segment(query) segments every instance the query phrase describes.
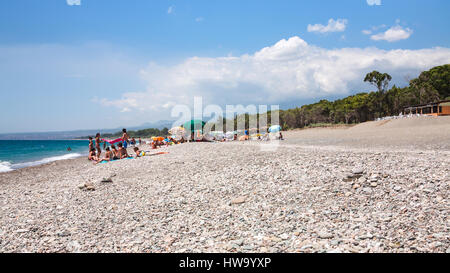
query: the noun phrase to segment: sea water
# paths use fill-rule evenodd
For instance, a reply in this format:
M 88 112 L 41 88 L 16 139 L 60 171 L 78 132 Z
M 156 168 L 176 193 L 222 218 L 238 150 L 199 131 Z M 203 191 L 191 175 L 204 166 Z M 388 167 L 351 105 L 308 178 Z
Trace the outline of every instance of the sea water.
M 0 172 L 5 172 L 21 168 L 43 164 L 54 161 L 68 159 L 88 155 L 89 145 L 89 140 L 0 140 Z M 72 151 L 67 151 L 69 147 Z

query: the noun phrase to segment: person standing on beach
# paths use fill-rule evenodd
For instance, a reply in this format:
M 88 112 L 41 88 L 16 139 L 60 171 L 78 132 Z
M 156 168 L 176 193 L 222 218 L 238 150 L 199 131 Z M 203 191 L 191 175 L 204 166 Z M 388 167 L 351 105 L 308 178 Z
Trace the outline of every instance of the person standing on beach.
M 123 148 L 125 148 L 126 150 L 127 147 L 129 136 L 126 129 L 125 128 L 121 131 L 123 132 L 122 138 L 123 142 Z
M 93 143 L 93 139 L 90 135 L 89 138 L 89 151 L 91 151 L 94 147 Z
M 100 141 L 101 143 L 100 138 L 100 133 L 97 133 L 95 139 L 97 154 L 97 156 L 99 159 L 101 154 Z

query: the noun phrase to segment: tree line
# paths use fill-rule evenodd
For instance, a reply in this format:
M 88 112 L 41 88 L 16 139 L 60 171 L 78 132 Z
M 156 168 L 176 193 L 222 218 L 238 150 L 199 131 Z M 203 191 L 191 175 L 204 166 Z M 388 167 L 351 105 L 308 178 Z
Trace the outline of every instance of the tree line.
M 388 90 L 389 83 L 392 78 L 389 74 L 374 71 L 367 74 L 363 80 L 377 87 L 377 91 L 366 93 L 360 93 L 340 99 L 334 101 L 322 100 L 318 102 L 287 110 L 279 110 L 280 124 L 285 129 L 301 128 L 321 123 L 334 124 L 344 123 L 346 124 L 363 122 L 386 116 L 399 115 L 405 107 L 439 101 L 440 100 L 450 100 L 450 64 L 439 66 L 423 72 L 416 78 L 410 81 L 408 86 L 401 88 L 394 86 Z

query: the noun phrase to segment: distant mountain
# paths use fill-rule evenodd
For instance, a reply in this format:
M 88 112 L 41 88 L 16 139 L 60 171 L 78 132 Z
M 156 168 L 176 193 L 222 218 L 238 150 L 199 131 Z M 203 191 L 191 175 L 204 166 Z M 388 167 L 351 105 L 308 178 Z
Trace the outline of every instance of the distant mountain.
M 127 128 L 129 130 L 139 130 L 151 128 L 155 128 L 160 130 L 164 128 L 171 128 L 174 121 L 163 120 L 158 122 L 150 123 L 145 123 L 140 126 L 130 127 L 120 127 L 112 129 L 86 130 L 63 131 L 53 132 L 41 132 L 19 133 L 12 133 L 0 134 L 0 140 L 45 140 L 68 139 L 72 139 L 85 136 L 94 135 L 99 132 L 104 134 L 107 133 L 115 133 L 120 131 L 124 128 Z
M 160 130 L 166 128 L 170 129 L 172 126 L 174 122 L 174 120 L 163 120 L 152 123 L 145 123 L 140 126 L 134 127 L 129 127 L 126 129 L 133 130 L 138 130 L 152 128 L 158 129 Z M 121 127 L 120 131 L 122 129 Z

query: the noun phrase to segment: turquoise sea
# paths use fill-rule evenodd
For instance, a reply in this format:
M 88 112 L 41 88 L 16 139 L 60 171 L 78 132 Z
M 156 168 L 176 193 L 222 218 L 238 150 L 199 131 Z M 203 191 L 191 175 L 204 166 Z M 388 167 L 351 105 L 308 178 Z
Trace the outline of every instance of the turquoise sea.
M 83 156 L 88 154 L 89 146 L 89 140 L 0 140 L 0 172 L 5 172 L 21 168 L 43 164 L 54 161 L 73 158 Z M 66 150 L 70 147 L 71 151 Z

